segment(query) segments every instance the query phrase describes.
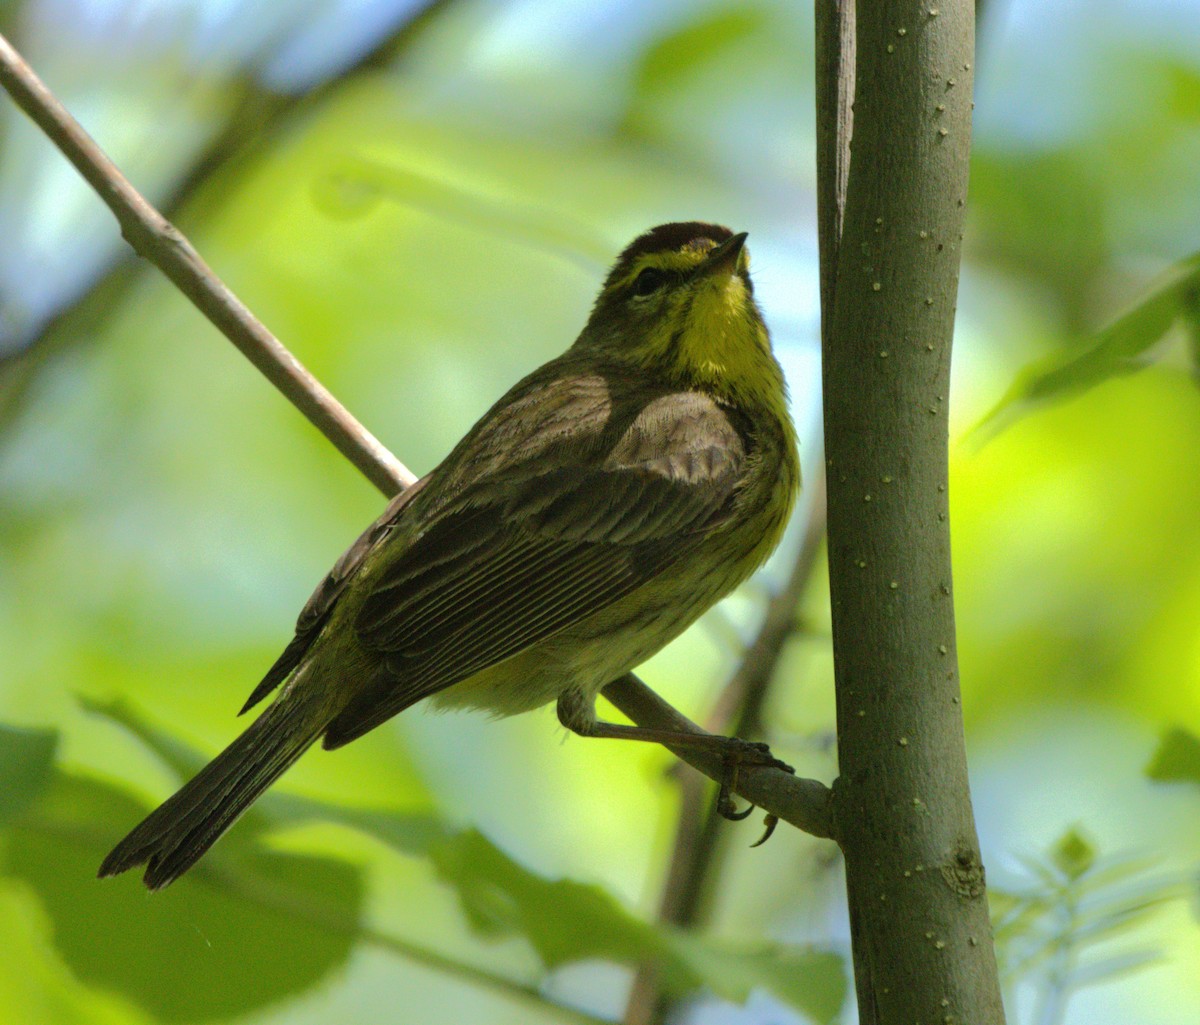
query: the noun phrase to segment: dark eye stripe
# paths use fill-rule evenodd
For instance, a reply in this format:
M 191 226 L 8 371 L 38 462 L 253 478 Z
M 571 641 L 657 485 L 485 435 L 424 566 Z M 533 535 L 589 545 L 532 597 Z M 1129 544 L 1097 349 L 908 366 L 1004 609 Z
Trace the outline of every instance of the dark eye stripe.
M 666 272 L 660 269 L 652 267 L 646 267 L 638 274 L 633 283 L 632 291 L 635 296 L 647 296 L 658 290 L 667 282 L 668 276 Z

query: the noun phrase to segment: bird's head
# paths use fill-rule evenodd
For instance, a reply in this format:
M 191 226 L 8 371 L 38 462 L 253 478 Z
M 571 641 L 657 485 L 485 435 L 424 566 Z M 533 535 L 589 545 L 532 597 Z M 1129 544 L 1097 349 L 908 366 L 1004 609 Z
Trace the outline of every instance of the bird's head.
M 621 253 L 605 281 L 587 325 L 576 345 L 599 351 L 613 360 L 736 397 L 782 387 L 770 348 L 769 337 L 753 295 L 745 233 L 734 234 L 727 227 L 699 222 L 662 224 L 639 236 Z

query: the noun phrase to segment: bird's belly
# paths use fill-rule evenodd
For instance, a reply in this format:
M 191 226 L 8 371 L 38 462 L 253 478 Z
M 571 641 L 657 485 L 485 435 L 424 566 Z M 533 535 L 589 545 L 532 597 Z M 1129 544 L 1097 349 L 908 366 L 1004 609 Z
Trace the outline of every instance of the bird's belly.
M 739 584 L 748 573 L 748 567 L 736 568 L 741 560 L 729 559 L 714 567 L 711 560 L 699 559 L 680 568 L 667 579 L 656 580 L 623 599 L 505 661 L 484 670 L 441 691 L 432 699 L 436 708 L 479 708 L 501 717 L 528 711 L 553 701 L 569 687 L 593 693 L 646 660 L 682 632 L 709 607 Z

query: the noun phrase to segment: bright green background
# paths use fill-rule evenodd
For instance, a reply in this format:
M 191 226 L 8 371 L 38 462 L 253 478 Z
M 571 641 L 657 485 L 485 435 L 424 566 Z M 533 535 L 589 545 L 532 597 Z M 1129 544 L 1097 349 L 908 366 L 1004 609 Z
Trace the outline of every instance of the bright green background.
M 231 1018 L 257 1022 L 563 1021 L 560 1012 L 499 994 L 464 969 L 420 963 L 408 943 L 604 1016 L 620 1015 L 628 973 L 611 965 L 653 950 L 668 957 L 675 985 L 718 987 L 703 1021 L 782 1021 L 837 1012 L 846 943 L 837 864 L 831 849 L 783 827 L 767 847 L 746 852 L 754 826 L 737 828 L 711 931 L 699 942 L 650 928 L 677 803 L 665 753 L 563 737 L 550 709 L 501 723 L 416 709 L 342 752 L 307 756 L 191 877 L 151 898 L 131 878 L 100 884 L 91 879 L 102 853 L 192 766 L 234 736 L 234 713 L 282 644 L 311 586 L 381 504 L 379 496 L 153 271 L 91 318 L 66 321 L 26 397 L 0 426 L 0 722 L 35 733 L 0 732 L 0 1003 L 6 1022 L 133 1023 Z M 1114 3 L 1090 14 L 1054 7 L 1035 30 L 1022 6 L 996 6 L 983 30 L 975 163 L 955 367 L 950 484 L 962 676 L 981 840 L 998 891 L 1039 893 L 1042 926 L 1063 906 L 1022 857 L 1049 871 L 1055 840 L 1076 826 L 1103 858 L 1139 856 L 1113 898 L 1125 910 L 1200 861 L 1200 795 L 1194 786 L 1149 781 L 1143 774 L 1164 728 L 1200 732 L 1200 410 L 1187 331 L 1139 320 L 1126 349 L 1150 368 L 1108 380 L 1119 360 L 1099 361 L 1101 383 L 1068 402 L 1018 402 L 971 434 L 1033 359 L 1069 360 L 1164 270 L 1197 249 L 1200 76 L 1189 6 L 1150 24 Z M 651 15 L 597 5 L 446 3 L 390 65 L 331 90 L 202 186 L 177 219 L 211 264 L 314 373 L 418 473 L 427 470 L 509 383 L 570 343 L 611 256 L 640 229 L 665 220 L 704 217 L 750 231 L 758 289 L 790 379 L 809 475 L 817 464 L 810 26 L 789 3 L 664 5 Z M 1083 960 L 1162 953 L 1161 960 L 1072 997 L 1069 1022 L 1193 1022 L 1200 1011 L 1200 934 L 1184 900 L 1169 900 Z M 805 631 L 788 647 L 770 715 L 772 745 L 804 773 L 832 779 L 832 700 L 824 577 L 805 599 Z M 784 568 L 785 557 L 645 668 L 645 678 L 685 711 L 703 716 Z M 1013 970 L 1011 1020 L 1048 1023 L 1046 961 Z M 89 125 L 103 144 L 125 106 Z M 1097 359 L 1059 375 L 1078 386 Z M 1182 778 L 1200 775 L 1183 739 Z

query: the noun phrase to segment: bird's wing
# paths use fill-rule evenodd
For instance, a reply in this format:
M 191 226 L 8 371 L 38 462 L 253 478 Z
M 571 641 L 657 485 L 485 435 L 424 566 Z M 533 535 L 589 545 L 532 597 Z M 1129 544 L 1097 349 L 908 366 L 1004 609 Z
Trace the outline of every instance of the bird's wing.
M 239 714 L 246 712 L 284 681 L 301 662 L 345 588 L 368 554 L 384 541 L 393 530 L 403 510 L 428 482 L 427 477 L 417 481 L 392 499 L 380 517 L 368 527 L 342 555 L 318 585 L 299 615 L 293 638 L 251 694 Z
M 744 442 L 724 411 L 705 395 L 676 392 L 644 404 L 610 443 L 608 454 L 589 465 L 541 459 L 516 472 L 508 465 L 502 485 L 490 475 L 464 487 L 457 501 L 378 575 L 355 623 L 361 643 L 384 657 L 386 670 L 335 719 L 326 734 L 325 746 L 334 747 L 361 735 L 410 704 L 504 660 L 612 604 L 647 583 L 685 555 L 728 515 L 744 464 Z

